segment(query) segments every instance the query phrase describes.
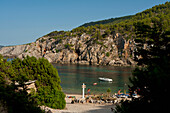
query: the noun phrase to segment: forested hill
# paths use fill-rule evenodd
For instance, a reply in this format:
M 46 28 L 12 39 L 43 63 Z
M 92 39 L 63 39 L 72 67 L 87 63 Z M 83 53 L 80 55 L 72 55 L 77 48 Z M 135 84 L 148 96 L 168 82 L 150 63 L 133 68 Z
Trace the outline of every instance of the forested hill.
M 120 22 L 131 18 L 133 16 L 129 15 L 131 16 L 126 16 L 122 17 L 112 18 L 104 20 L 101 20 L 99 21 L 86 23 L 80 26 L 80 27 L 83 26 L 85 27 L 92 26 L 99 24 L 111 24 L 109 23 L 113 24 L 120 23 Z
M 153 7 L 135 15 L 131 16 L 124 17 L 116 19 L 110 23 L 107 23 L 107 20 L 100 22 L 103 24 L 97 24 L 85 27 L 85 26 L 78 27 L 69 31 L 54 31 L 42 37 L 38 38 L 35 42 L 23 45 L 4 47 L 0 49 L 0 54 L 6 56 L 10 56 L 14 55 L 20 58 L 26 57 L 27 55 L 34 56 L 38 58 L 43 57 L 49 60 L 50 62 L 72 64 L 100 65 L 131 65 L 135 64 L 134 59 L 138 44 L 135 40 L 143 40 L 147 36 L 137 36 L 137 31 L 136 33 L 137 28 L 141 28 L 138 31 L 144 32 L 149 29 L 153 31 L 157 28 L 161 28 L 161 32 L 166 32 L 170 31 L 170 2 L 166 2 L 165 4 L 161 4 Z M 147 47 L 147 45 L 140 45 L 140 46 Z M 153 38 L 155 37 L 153 33 Z
M 170 2 L 167 2 L 164 4 L 157 5 L 140 13 L 137 13 L 137 14 L 125 19 L 126 18 L 122 17 L 126 20 L 124 20 L 120 21 L 121 20 L 121 18 L 119 19 L 118 20 L 121 22 L 115 23 L 115 21 L 105 24 L 96 24 L 99 22 L 91 22 L 96 25 L 90 26 L 87 25 L 90 25 L 90 23 L 88 24 L 85 24 L 79 27 L 72 30 L 71 32 L 75 34 L 75 32 L 78 34 L 86 33 L 91 35 L 92 36 L 98 33 L 98 34 L 102 34 L 102 37 L 104 37 L 111 34 L 116 33 L 120 33 L 125 39 L 129 39 L 133 38 L 134 39 L 136 37 L 135 32 L 135 25 L 137 25 L 137 23 L 142 23 L 150 26 L 153 22 L 160 22 L 160 23 L 163 27 L 164 31 L 169 31 L 170 29 L 169 23 L 170 21 Z M 108 20 L 103 20 L 103 22 L 101 21 L 98 23 L 103 23 Z M 84 26 L 86 25 L 88 26 L 86 27 Z
M 132 20 L 136 20 L 140 19 L 139 20 L 150 17 L 153 17 L 161 13 L 165 13 L 167 14 L 169 13 L 168 8 L 169 10 L 169 2 L 167 2 L 164 4 L 157 5 L 153 7 L 142 12 L 138 13 L 135 15 L 123 16 L 125 17 L 112 18 L 104 20 L 97 21 L 93 22 L 86 23 L 80 26 L 80 27 L 84 26 L 85 27 L 97 25 L 102 24 L 109 24 L 107 25 L 111 24 L 115 24 L 123 22 L 127 20 L 132 21 Z

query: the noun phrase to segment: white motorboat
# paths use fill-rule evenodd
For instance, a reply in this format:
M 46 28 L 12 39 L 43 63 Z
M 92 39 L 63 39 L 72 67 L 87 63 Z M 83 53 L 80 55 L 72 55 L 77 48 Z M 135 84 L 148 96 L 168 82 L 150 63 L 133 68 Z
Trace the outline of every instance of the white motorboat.
M 112 82 L 113 80 L 109 78 L 105 78 L 99 77 L 98 79 L 102 81 Z

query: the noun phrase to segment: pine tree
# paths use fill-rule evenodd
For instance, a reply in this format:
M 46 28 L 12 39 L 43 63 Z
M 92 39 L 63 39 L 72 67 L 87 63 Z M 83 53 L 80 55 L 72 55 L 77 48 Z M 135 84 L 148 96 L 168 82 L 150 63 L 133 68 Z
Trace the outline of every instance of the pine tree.
M 169 37 L 170 32 L 163 29 L 163 26 L 162 21 L 158 21 L 157 19 L 153 19 L 152 22 L 153 22 L 150 26 L 143 23 L 140 23 L 136 24 L 136 30 L 137 35 L 141 41 L 140 40 L 141 45 L 146 44 L 147 44 L 147 48 L 139 47 L 137 51 L 137 55 L 138 57 L 136 59 L 138 63 L 139 67 L 136 68 L 133 73 L 133 77 L 129 79 L 132 84 L 133 85 L 129 88 L 133 91 L 132 92 L 136 90 L 136 89 L 140 89 L 140 91 L 137 91 L 141 98 L 135 99 L 131 102 L 127 101 L 121 104 L 121 106 L 117 106 L 117 112 L 120 113 L 149 113 L 154 112 L 152 113 L 162 112 L 166 111 L 166 112 L 170 111 L 169 108 L 168 104 L 167 104 L 170 100 L 168 97 L 170 94 L 169 89 L 170 91 L 170 88 L 168 84 L 170 80 L 170 74 L 169 76 L 170 70 L 170 35 Z

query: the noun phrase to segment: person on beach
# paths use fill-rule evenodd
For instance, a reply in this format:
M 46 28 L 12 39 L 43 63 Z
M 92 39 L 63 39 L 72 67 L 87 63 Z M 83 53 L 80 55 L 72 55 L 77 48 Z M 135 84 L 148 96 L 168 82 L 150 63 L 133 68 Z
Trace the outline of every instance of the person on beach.
M 90 88 L 89 87 L 87 91 L 88 95 L 89 97 L 90 92 Z
M 121 92 L 121 89 L 119 89 L 117 94 L 119 95 L 123 94 Z

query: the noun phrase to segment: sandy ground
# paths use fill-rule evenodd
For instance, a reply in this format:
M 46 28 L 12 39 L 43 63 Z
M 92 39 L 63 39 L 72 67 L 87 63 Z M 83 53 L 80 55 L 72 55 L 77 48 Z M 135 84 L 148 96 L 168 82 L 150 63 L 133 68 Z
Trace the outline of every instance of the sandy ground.
M 62 110 L 50 109 L 52 112 L 53 113 L 113 113 L 111 110 L 111 108 L 114 108 L 114 105 L 112 104 L 99 104 L 85 103 L 81 104 L 83 103 L 79 103 L 71 104 L 71 100 L 73 99 L 69 98 L 66 98 L 66 104 L 66 108 Z M 81 97 L 81 95 L 73 94 L 66 94 L 66 97 L 69 96 L 74 96 L 78 99 L 82 98 Z

